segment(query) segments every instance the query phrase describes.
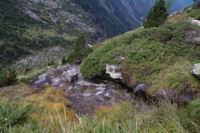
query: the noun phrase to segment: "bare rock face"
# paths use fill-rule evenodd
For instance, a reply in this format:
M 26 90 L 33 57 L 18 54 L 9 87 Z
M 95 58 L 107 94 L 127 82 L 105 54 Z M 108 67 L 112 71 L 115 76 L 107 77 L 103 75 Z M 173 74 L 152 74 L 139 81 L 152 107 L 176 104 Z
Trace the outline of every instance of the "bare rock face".
M 197 77 L 200 78 L 200 63 L 197 63 L 196 65 L 195 63 L 192 69 L 192 74 Z
M 120 71 L 119 73 L 119 66 L 107 64 L 106 67 L 106 73 L 109 74 L 112 79 L 122 79 L 122 75 Z

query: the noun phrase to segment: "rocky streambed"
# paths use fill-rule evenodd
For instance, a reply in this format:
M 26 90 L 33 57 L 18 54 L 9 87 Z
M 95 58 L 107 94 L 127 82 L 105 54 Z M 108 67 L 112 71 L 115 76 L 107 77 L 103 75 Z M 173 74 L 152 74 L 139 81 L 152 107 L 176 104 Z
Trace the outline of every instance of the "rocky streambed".
M 79 114 L 84 114 L 91 113 L 97 108 L 104 105 L 109 106 L 115 105 L 121 101 L 141 101 L 141 99 L 146 102 L 153 103 L 158 103 L 160 100 L 167 99 L 176 103 L 186 104 L 191 101 L 195 99 L 198 93 L 187 87 L 178 93 L 174 91 L 169 89 L 163 90 L 155 94 L 151 95 L 147 93 L 148 87 L 145 83 L 138 84 L 137 88 L 128 88 L 118 82 L 118 83 L 108 80 L 99 80 L 95 82 L 84 80 L 80 72 L 80 67 L 73 65 L 67 65 L 65 66 L 59 66 L 55 69 L 51 70 L 35 78 L 30 81 L 30 86 L 35 89 L 38 89 L 45 85 L 53 86 L 58 89 L 63 89 L 69 94 L 66 98 L 72 102 L 71 108 L 75 110 Z M 113 65 L 106 65 L 106 72 L 110 77 L 111 79 L 119 81 L 122 77 L 121 72 L 117 71 L 118 67 Z M 199 76 L 199 64 L 195 64 L 191 73 L 196 76 Z
M 79 71 L 80 70 L 79 66 L 74 66 L 69 65 L 65 66 L 60 66 L 53 70 L 51 70 L 35 78 L 30 81 L 30 86 L 35 89 L 38 89 L 45 85 L 53 86 L 54 87 L 58 89 L 64 89 L 68 93 L 68 97 L 65 98 L 68 98 L 72 103 L 71 108 L 75 110 L 78 114 L 84 114 L 89 113 L 98 107 L 105 105 L 109 106 L 114 105 L 120 102 L 121 101 L 129 101 L 133 100 L 133 94 L 129 93 L 118 84 L 116 84 L 110 81 L 102 81 L 98 83 L 95 83 L 84 80 L 82 76 Z

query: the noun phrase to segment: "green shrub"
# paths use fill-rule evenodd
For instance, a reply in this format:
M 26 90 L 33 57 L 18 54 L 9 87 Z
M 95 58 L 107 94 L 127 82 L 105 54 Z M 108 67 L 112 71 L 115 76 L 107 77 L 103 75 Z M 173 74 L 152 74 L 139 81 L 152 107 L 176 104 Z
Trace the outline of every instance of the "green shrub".
M 86 46 L 86 41 L 84 35 L 81 34 L 77 40 L 76 42 L 74 51 L 69 54 L 67 60 L 67 62 L 71 64 L 74 63 L 78 63 L 78 65 L 81 61 L 82 63 L 83 58 L 87 57 L 88 55 L 89 54 L 93 51 L 92 48 Z
M 61 63 L 62 61 L 62 65 L 65 65 L 67 63 L 67 59 L 66 61 L 65 57 L 63 57 Z
M 200 98 L 195 100 L 189 104 L 189 108 L 191 112 L 192 117 L 198 120 L 200 125 Z
M 13 102 L 15 103 L 10 103 L 10 101 L 3 101 L 5 102 L 1 103 L 0 110 L 0 131 L 4 131 L 6 128 L 13 127 L 17 125 L 25 123 L 28 119 L 30 114 L 31 113 L 33 108 L 32 107 L 31 105 L 24 106 L 24 107 L 19 104 L 21 103 L 16 103 L 20 101 Z
M 9 70 L 1 70 L 0 73 L 0 87 L 5 86 L 11 85 L 12 84 L 16 82 L 17 80 L 17 74 L 15 70 L 7 69 Z
M 55 64 L 54 60 L 50 62 L 49 61 L 48 66 L 53 66 Z

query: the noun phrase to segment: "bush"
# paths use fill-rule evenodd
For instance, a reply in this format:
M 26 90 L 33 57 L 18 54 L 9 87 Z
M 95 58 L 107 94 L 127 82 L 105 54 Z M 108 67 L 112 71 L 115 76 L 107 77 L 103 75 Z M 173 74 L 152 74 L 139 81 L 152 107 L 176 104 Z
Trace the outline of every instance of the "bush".
M 55 64 L 54 60 L 50 62 L 49 61 L 48 66 L 53 66 Z
M 9 70 L 4 71 L 6 70 L 1 70 L 0 73 L 0 87 L 5 86 L 11 85 L 12 84 L 16 82 L 17 80 L 17 74 L 15 70 L 7 69 Z
M 160 25 L 164 24 L 169 14 L 168 15 L 167 9 L 165 5 L 166 5 L 164 0 L 156 0 L 156 2 L 152 9 L 150 11 L 148 15 L 146 20 L 143 21 L 143 25 L 145 28 L 156 27 L 160 26 Z
M 67 61 L 64 56 L 62 59 L 62 65 L 64 65 L 68 62 Z
M 32 106 L 30 105 L 24 106 L 26 107 L 22 107 L 16 102 L 11 104 L 9 101 L 5 101 L 7 102 L 3 102 L 0 107 L 0 131 L 4 131 L 6 128 L 15 126 L 21 124 L 25 123 L 26 121 L 27 119 L 28 121 L 29 116 L 32 111 Z

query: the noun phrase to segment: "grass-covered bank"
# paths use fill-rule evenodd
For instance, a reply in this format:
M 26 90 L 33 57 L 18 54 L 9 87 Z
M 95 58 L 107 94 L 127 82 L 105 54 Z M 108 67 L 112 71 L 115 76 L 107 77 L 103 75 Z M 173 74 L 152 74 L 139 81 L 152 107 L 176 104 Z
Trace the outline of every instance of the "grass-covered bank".
M 121 71 L 123 75 L 123 80 L 128 86 L 133 87 L 139 83 L 146 82 L 151 89 L 151 91 L 155 92 L 162 88 L 163 84 L 161 78 L 165 78 L 171 82 L 166 81 L 164 88 L 180 90 L 184 88 L 187 85 L 191 85 L 193 89 L 197 88 L 200 84 L 200 82 L 192 77 L 190 74 L 190 69 L 194 63 L 199 62 L 199 56 L 200 48 L 189 36 L 192 31 L 197 32 L 194 36 L 199 36 L 200 27 L 194 25 L 187 22 L 178 22 L 176 23 L 169 23 L 157 28 L 153 28 L 141 30 L 134 32 L 129 33 L 110 40 L 103 43 L 91 54 L 84 60 L 81 66 L 81 72 L 86 78 L 90 78 L 94 76 L 99 75 L 105 68 L 106 64 L 117 64 L 121 65 Z M 177 66 L 178 71 L 173 69 L 169 69 L 174 66 Z M 125 57 L 125 60 L 120 60 L 120 57 Z M 176 77 L 172 76 L 176 74 Z M 160 77 L 157 75 L 162 75 Z M 156 83 L 156 81 L 160 81 Z

